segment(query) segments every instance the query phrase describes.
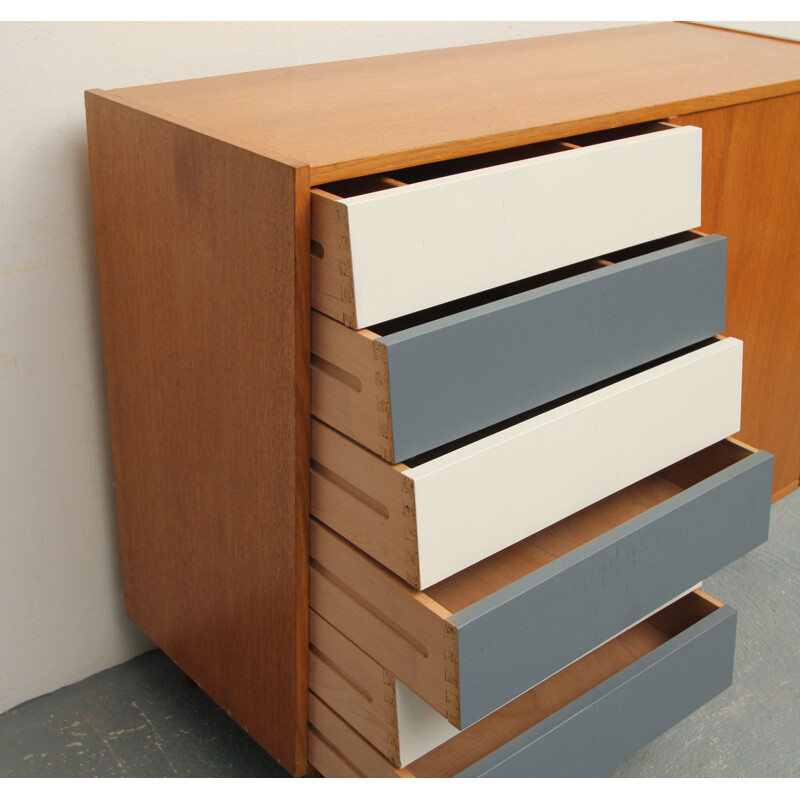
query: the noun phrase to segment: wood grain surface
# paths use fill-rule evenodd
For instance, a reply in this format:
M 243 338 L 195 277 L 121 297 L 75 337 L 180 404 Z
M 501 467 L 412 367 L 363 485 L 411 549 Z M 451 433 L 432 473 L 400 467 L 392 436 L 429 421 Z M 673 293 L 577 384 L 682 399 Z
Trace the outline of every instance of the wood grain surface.
M 312 184 L 406 166 L 650 120 L 800 91 L 800 49 L 795 44 L 678 23 L 653 24 L 280 69 L 114 90 L 111 96 L 209 135 L 282 161 L 310 164 Z
M 404 464 L 392 465 L 330 427 L 314 419 L 312 423 L 311 462 L 311 514 L 334 529 L 414 586 L 420 587 L 419 557 L 417 545 L 414 484 L 403 476 Z
M 185 672 L 289 771 L 301 775 L 306 769 L 308 448 L 309 430 L 309 305 L 308 174 L 88 93 L 86 98 L 104 342 L 118 519 L 127 613 Z
M 391 765 L 378 751 L 366 743 L 364 739 L 326 705 L 313 694 L 309 696 L 309 760 L 325 777 L 373 777 L 378 778 L 413 777 L 404 770 L 399 770 Z
M 311 574 L 310 581 L 310 601 L 312 609 L 346 636 L 357 646 L 388 669 L 454 725 L 460 725 L 458 681 L 458 647 L 456 629 L 447 622 L 449 611 L 409 585 L 312 518 L 310 530 Z
M 703 127 L 704 155 L 702 228 L 728 236 L 727 333 L 744 341 L 742 424 L 739 439 L 775 454 L 774 493 L 781 497 L 800 477 L 800 235 L 800 160 L 796 154 L 800 130 L 800 95 L 788 96 L 680 117 L 680 123 Z
M 315 188 L 311 193 L 311 263 L 312 285 L 311 304 L 317 309 L 351 328 L 357 328 L 351 252 L 348 223 L 347 207 L 341 204 L 336 196 Z
M 371 742 L 395 766 L 401 766 L 395 678 L 312 610 L 309 619 L 309 690 L 323 700 L 327 705 Z
M 394 454 L 387 354 L 385 345 L 377 341 L 378 335 L 366 329 L 355 331 L 315 311 L 312 314 L 312 353 L 311 404 L 312 414 L 379 455 L 390 463 L 394 461 Z

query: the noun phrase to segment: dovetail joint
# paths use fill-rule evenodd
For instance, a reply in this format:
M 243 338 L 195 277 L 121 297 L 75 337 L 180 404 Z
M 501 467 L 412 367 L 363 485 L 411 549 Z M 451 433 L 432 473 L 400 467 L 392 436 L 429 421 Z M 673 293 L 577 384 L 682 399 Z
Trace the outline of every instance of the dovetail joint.
M 445 682 L 454 686 L 458 689 L 459 683 L 459 679 L 457 674 L 455 671 L 445 668 L 444 672 L 445 676 L 444 678 Z
M 387 362 L 387 351 L 385 346 L 376 340 L 373 343 L 373 356 L 374 360 L 378 361 Z

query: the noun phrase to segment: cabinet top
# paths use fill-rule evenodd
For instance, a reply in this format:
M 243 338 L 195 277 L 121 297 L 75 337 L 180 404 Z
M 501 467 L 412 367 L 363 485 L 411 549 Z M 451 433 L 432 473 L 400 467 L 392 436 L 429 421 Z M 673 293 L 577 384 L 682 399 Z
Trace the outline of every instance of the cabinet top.
M 797 44 L 690 24 L 660 23 L 245 73 L 93 93 L 291 165 L 310 165 L 312 184 L 591 131 L 792 93 L 800 92 L 800 48 Z

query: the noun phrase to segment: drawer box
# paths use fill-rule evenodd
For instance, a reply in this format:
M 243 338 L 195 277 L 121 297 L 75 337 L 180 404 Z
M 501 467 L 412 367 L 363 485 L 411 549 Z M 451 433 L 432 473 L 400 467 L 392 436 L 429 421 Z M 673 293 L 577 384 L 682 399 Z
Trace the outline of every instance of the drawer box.
M 693 592 L 591 652 L 480 721 L 399 770 L 337 714 L 312 693 L 309 705 L 309 761 L 326 776 L 413 777 L 522 777 L 597 776 L 606 774 L 636 751 L 729 686 L 732 680 L 736 614 L 701 592 Z M 339 710 L 348 713 L 343 694 L 337 703 Z M 353 692 L 350 703 L 359 704 L 358 692 Z
M 310 536 L 310 604 L 312 609 L 426 701 L 457 728 L 466 727 L 767 540 L 772 457 L 725 440 L 627 488 L 420 593 L 312 518 Z
M 473 158 L 342 183 L 311 191 L 312 306 L 352 328 L 366 327 L 606 253 L 696 227 L 700 224 L 701 129 L 655 124 L 562 142 L 554 142 L 507 151 L 508 162 L 478 169 L 485 161 Z
M 739 430 L 742 348 L 738 339 L 713 342 L 531 416 L 525 420 L 429 459 L 393 466 L 318 421 L 312 421 L 311 513 L 418 589 L 430 586 L 621 488 Z
M 688 234 L 568 269 L 571 274 L 554 273 L 510 286 L 497 298 L 497 290 L 446 307 L 434 315 L 414 315 L 398 324 L 354 331 L 315 311 L 312 315 L 312 414 L 391 462 L 402 461 L 722 332 L 725 328 L 726 241 L 723 237 Z
M 406 766 L 459 733 L 459 729 L 452 725 L 428 704 L 311 609 L 309 620 L 309 691 L 337 714 L 396 767 Z M 650 616 L 660 609 L 653 609 Z M 617 631 L 615 638 L 623 631 Z

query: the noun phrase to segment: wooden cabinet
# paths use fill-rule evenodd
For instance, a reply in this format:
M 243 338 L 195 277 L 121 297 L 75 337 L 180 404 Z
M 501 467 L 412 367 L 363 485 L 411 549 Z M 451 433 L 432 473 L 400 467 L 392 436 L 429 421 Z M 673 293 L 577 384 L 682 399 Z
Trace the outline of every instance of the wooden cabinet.
M 292 774 L 302 775 L 310 762 L 326 775 L 593 774 L 613 766 L 728 685 L 736 615 L 692 587 L 712 572 L 765 538 L 772 458 L 754 448 L 775 453 L 775 496 L 798 486 L 800 442 L 796 420 L 800 327 L 797 163 L 792 157 L 800 115 L 800 50 L 793 44 L 697 26 L 668 23 L 87 93 L 87 117 L 118 519 L 128 614 L 163 650 Z M 737 430 L 742 345 L 744 341 L 742 444 L 720 441 Z M 596 748 L 592 733 L 611 724 L 627 734 Z M 727 254 L 727 339 L 722 302 Z

